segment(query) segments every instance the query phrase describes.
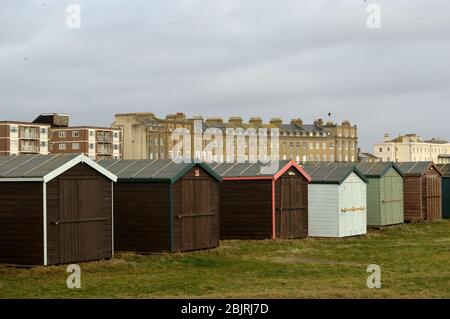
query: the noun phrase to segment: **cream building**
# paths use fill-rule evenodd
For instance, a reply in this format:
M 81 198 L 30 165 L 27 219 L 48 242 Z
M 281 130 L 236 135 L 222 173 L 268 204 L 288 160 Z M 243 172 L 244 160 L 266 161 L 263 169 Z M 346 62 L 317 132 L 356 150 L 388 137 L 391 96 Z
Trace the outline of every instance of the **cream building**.
M 245 123 L 241 117 L 230 117 L 227 122 L 220 118 L 204 118 L 200 116 L 189 118 L 183 113 L 170 114 L 163 118 L 158 118 L 152 113 L 129 113 L 125 114 L 116 114 L 113 127 L 122 129 L 123 135 L 123 159 L 158 159 L 171 158 L 173 145 L 177 142 L 170 139 L 174 129 L 188 129 L 190 133 L 194 131 L 194 120 L 200 121 L 202 130 L 217 129 L 225 135 L 227 129 L 241 129 L 248 132 L 249 128 L 258 132 L 262 129 L 268 129 L 267 155 L 272 155 L 270 151 L 273 145 L 270 139 L 270 129 L 279 129 L 279 158 L 283 160 L 291 159 L 300 163 L 313 162 L 355 162 L 357 158 L 358 142 L 357 127 L 346 120 L 339 124 L 318 119 L 312 124 L 306 124 L 300 119 L 293 119 L 288 123 L 283 123 L 282 118 L 273 118 L 267 123 L 263 123 L 262 119 L 258 117 L 251 118 Z M 191 141 L 192 148 L 189 152 L 192 158 L 200 158 L 204 160 L 213 159 L 213 161 L 230 161 L 231 154 L 227 154 L 227 141 L 223 137 L 223 153 L 219 155 L 206 153 L 205 148 L 208 141 L 203 140 L 203 151 L 199 154 L 194 148 L 194 140 Z M 235 160 L 239 152 L 244 155 L 245 160 L 251 160 L 249 150 L 256 146 L 255 142 L 246 135 L 244 145 L 239 145 L 238 141 L 233 141 L 231 147 L 228 142 L 228 148 L 233 150 Z
M 385 134 L 384 141 L 381 143 L 376 143 L 374 146 L 374 155 L 380 158 L 384 162 L 390 161 L 403 162 L 409 162 L 432 161 L 436 163 L 446 163 L 450 154 L 450 144 L 449 142 L 434 138 L 430 140 L 422 140 L 421 137 L 416 134 L 408 134 L 392 139 L 390 138 L 389 134 Z

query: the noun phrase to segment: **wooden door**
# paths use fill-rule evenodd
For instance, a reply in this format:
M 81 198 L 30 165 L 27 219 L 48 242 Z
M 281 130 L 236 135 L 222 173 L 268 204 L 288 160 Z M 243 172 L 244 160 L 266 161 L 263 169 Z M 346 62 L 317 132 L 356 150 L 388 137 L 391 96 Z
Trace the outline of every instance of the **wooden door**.
M 101 237 L 103 226 L 107 219 L 100 216 L 99 184 L 97 179 L 92 179 L 88 180 L 78 180 L 78 236 L 79 260 L 83 261 L 99 259 L 101 256 Z
M 183 250 L 191 250 L 195 249 L 195 185 L 195 181 L 193 180 L 186 179 L 181 181 L 181 208 L 182 206 L 181 214 L 179 217 L 181 221 L 181 228 L 182 246 Z
M 430 221 L 435 220 L 440 218 L 441 212 L 441 192 L 440 177 L 437 175 L 425 175 L 424 180 L 424 187 L 423 191 L 424 197 L 423 203 L 424 202 L 422 215 L 425 220 Z
M 60 254 L 59 255 L 60 263 L 67 263 L 79 260 L 78 233 L 78 227 L 77 223 L 78 215 L 78 195 L 77 193 L 78 185 L 76 180 L 68 180 L 60 179 L 60 185 L 59 195 L 60 201 L 59 220 L 55 222 L 59 227 L 59 243 L 60 245 L 59 250 Z
M 59 192 L 60 202 L 60 219 L 56 222 L 59 226 L 60 246 L 60 263 L 66 263 L 99 259 L 101 255 L 101 231 L 103 224 L 107 222 L 107 218 L 100 217 L 100 207 L 99 184 L 97 179 L 75 180 L 77 179 L 60 179 L 60 188 Z
M 393 192 L 392 177 L 387 176 L 383 179 L 384 181 L 384 199 L 382 204 L 384 207 L 384 220 L 385 221 L 381 220 L 381 224 L 387 224 L 389 225 L 393 223 L 393 200 L 394 200 L 393 196 Z
M 180 217 L 181 221 L 182 244 L 183 250 L 194 250 L 203 249 L 211 247 L 212 235 L 212 227 L 214 218 L 216 218 L 215 214 L 212 210 L 211 195 L 211 184 L 210 180 L 204 179 L 184 179 L 181 184 L 182 208 L 182 213 Z
M 305 237 L 307 232 L 306 229 L 307 225 L 306 208 L 304 197 L 306 196 L 304 189 L 304 181 L 295 177 L 286 177 L 280 177 L 280 237 L 283 239 L 291 239 Z

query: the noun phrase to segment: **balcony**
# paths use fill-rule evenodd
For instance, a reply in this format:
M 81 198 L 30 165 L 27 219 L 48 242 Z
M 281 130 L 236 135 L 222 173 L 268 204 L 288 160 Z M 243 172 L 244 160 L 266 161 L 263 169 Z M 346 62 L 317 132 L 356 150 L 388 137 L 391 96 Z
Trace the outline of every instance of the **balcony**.
M 29 141 L 21 141 L 20 143 L 20 147 L 19 151 L 20 153 L 35 154 L 39 154 L 40 152 L 40 146 L 39 142 Z
M 21 127 L 19 133 L 20 131 L 19 138 L 22 139 L 35 140 L 39 140 L 40 138 L 39 130 L 37 128 L 27 127 Z
M 97 143 L 112 143 L 113 139 L 112 132 L 98 132 L 96 137 Z
M 108 145 L 99 145 L 97 148 L 97 154 L 102 155 L 112 155 L 112 147 Z

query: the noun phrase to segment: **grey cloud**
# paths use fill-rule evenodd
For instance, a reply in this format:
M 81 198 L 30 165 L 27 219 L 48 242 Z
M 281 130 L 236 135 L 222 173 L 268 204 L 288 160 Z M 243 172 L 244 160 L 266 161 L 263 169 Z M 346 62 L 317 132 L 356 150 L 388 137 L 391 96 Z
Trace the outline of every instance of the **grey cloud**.
M 436 136 L 450 139 L 446 126 L 450 81 L 450 67 L 447 62 L 450 51 L 448 36 L 450 29 L 449 4 L 446 0 L 376 1 L 382 7 L 382 27 L 379 31 L 366 29 L 366 3 L 358 0 L 327 1 L 323 0 L 287 1 L 253 0 L 249 1 L 227 0 L 216 1 L 196 0 L 174 1 L 78 1 L 82 9 L 82 29 L 70 30 L 65 27 L 66 5 L 77 1 L 10 1 L 0 4 L 0 119 L 31 120 L 37 113 L 54 111 L 70 113 L 74 124 L 110 125 L 116 112 L 152 111 L 161 116 L 169 112 L 183 111 L 189 115 L 220 116 L 242 115 L 245 119 L 256 114 L 267 120 L 280 115 L 287 121 L 293 117 L 302 117 L 306 122 L 333 112 L 333 121 L 348 119 L 359 126 L 361 146 L 370 151 L 372 143 L 380 140 L 385 132 L 396 133 L 415 132 L 427 137 Z

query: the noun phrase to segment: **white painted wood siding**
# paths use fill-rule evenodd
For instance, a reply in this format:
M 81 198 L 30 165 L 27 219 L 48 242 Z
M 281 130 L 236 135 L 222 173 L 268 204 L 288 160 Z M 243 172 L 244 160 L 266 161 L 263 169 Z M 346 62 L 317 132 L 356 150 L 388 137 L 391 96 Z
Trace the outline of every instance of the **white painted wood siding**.
M 309 184 L 308 189 L 308 206 L 309 210 L 308 213 L 309 218 L 308 219 L 309 236 L 314 237 L 338 237 L 339 233 L 338 210 L 338 185 L 322 184 Z

